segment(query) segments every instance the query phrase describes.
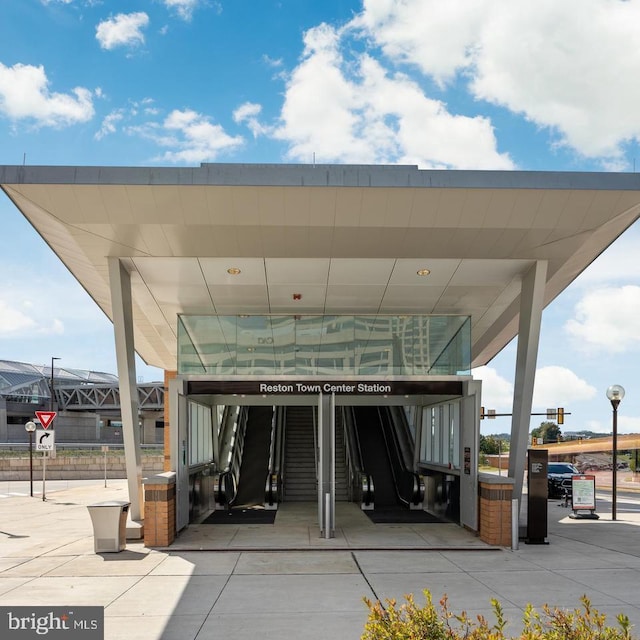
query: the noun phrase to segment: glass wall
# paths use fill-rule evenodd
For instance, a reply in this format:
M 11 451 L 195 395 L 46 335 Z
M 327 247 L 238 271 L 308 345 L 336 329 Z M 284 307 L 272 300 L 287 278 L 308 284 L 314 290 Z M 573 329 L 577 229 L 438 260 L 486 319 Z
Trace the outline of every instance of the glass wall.
M 212 420 L 212 408 L 192 401 L 188 401 L 189 437 L 189 464 L 190 466 L 213 461 Z
M 422 434 L 420 452 L 420 462 L 427 464 L 437 464 L 458 469 L 460 465 L 460 402 L 452 402 L 423 408 Z
M 344 375 L 368 376 L 385 375 L 469 375 L 471 337 L 469 316 L 202 316 L 184 315 L 178 317 L 178 373 L 185 374 L 237 375 L 317 375 L 321 376 Z

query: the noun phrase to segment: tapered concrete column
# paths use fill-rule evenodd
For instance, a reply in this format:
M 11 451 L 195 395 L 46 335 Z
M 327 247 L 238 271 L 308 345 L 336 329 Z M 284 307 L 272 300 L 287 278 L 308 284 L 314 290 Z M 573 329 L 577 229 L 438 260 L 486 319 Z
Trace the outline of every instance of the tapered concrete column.
M 547 261 L 537 261 L 523 279 L 521 292 L 516 367 L 514 385 L 514 393 L 509 462 L 509 477 L 514 480 L 513 497 L 521 501 L 525 465 L 532 405 L 532 400 L 536 368 L 547 271 Z
M 113 320 L 123 428 L 123 438 L 130 505 L 130 516 L 132 520 L 140 520 L 142 516 L 142 473 L 138 419 L 138 399 L 136 379 L 132 308 L 131 282 L 129 274 L 116 256 L 108 258 Z

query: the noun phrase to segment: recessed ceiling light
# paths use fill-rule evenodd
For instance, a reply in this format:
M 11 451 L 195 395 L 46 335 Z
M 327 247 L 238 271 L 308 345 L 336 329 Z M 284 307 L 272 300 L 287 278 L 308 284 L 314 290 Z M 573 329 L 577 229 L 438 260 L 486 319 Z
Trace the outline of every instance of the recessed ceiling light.
M 235 267 L 227 269 L 227 273 L 231 275 L 237 275 L 241 273 L 241 270 L 238 268 Z
M 421 269 L 417 271 L 417 275 L 422 276 L 426 276 L 430 274 L 430 270 L 425 268 L 426 269 Z

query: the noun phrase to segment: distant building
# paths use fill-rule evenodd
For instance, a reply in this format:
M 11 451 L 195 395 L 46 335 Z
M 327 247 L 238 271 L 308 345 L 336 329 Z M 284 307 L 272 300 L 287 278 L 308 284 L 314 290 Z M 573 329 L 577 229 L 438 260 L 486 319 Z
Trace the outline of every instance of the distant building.
M 61 443 L 122 443 L 122 424 L 117 376 L 108 373 L 68 368 L 39 365 L 4 360 L 0 360 L 0 443 L 15 443 L 26 442 L 27 436 L 24 426 L 29 420 L 34 420 L 36 411 L 53 409 L 57 414 L 53 427 L 56 432 L 56 442 Z M 139 421 L 142 444 L 162 443 L 164 422 L 164 388 L 162 382 L 138 385 L 140 408 Z

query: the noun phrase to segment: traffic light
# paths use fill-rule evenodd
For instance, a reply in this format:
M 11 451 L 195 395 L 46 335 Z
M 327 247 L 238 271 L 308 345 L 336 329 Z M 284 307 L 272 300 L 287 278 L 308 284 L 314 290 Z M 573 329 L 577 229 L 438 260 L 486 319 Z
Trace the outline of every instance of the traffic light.
M 557 424 L 559 425 L 564 424 L 564 408 L 560 407 L 557 410 Z

